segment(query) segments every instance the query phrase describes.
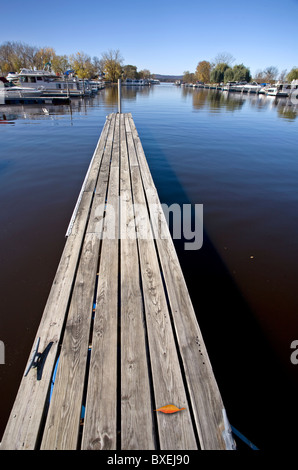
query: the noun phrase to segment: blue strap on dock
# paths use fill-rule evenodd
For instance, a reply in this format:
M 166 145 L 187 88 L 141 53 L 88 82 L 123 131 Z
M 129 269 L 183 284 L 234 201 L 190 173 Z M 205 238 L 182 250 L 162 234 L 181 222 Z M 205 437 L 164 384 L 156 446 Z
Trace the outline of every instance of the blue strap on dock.
M 232 432 L 244 442 L 252 449 L 255 450 L 259 450 L 255 445 L 244 436 L 236 429 L 231 425 Z

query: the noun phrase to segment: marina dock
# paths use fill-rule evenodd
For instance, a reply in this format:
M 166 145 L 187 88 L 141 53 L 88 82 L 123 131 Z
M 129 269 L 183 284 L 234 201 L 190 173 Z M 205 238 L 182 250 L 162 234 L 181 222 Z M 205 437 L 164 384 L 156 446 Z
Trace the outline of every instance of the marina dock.
M 1 443 L 1 450 L 56 450 L 176 450 L 233 449 L 234 443 L 223 403 L 173 243 L 138 133 L 131 114 L 114 113 L 108 116 L 92 158 L 68 228 L 65 245 L 18 392 Z M 169 413 L 157 410 L 168 405 L 175 405 L 180 411 Z

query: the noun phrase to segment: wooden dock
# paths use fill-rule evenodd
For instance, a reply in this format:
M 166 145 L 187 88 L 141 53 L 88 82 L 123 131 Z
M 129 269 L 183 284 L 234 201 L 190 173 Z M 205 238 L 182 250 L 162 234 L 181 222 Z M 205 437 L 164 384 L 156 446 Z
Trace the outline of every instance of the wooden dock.
M 131 114 L 117 114 L 108 116 L 89 167 L 67 235 L 66 243 L 44 311 L 32 350 L 40 338 L 35 366 L 23 378 L 1 444 L 1 449 L 52 449 L 156 450 L 233 449 L 233 441 L 222 401 L 174 247 L 136 128 Z M 155 410 L 169 404 L 186 409 L 170 414 Z M 166 236 L 158 236 L 161 226 Z

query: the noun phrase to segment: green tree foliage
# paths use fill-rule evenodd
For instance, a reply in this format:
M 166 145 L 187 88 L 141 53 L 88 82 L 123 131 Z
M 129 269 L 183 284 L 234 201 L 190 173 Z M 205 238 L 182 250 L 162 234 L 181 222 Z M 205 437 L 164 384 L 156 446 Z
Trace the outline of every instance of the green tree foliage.
M 122 73 L 122 69 L 123 59 L 121 55 L 119 50 L 109 50 L 108 52 L 104 52 L 102 55 L 102 64 L 103 70 L 105 74 L 105 78 L 112 81 L 112 82 L 116 82 L 119 78 L 121 78 Z
M 251 77 L 250 70 L 242 64 L 238 64 L 240 65 L 235 65 L 232 70 L 233 72 L 233 80 L 236 81 L 245 81 L 249 82 L 251 81 Z
M 224 81 L 224 75 L 228 68 L 229 69 L 230 68 L 228 64 L 224 63 L 220 63 L 216 65 L 216 66 L 212 71 L 210 75 L 210 79 L 212 83 L 216 83 L 219 84 Z
M 224 75 L 224 80 L 222 80 L 226 83 L 230 81 L 234 81 L 234 75 L 233 70 L 229 67 L 225 70 Z
M 287 76 L 287 79 L 290 83 L 293 79 L 294 80 L 298 79 L 298 68 L 295 67 L 293 68 L 292 69 Z
M 209 83 L 210 81 L 211 63 L 205 60 L 198 63 L 195 74 L 197 80 L 204 83 Z

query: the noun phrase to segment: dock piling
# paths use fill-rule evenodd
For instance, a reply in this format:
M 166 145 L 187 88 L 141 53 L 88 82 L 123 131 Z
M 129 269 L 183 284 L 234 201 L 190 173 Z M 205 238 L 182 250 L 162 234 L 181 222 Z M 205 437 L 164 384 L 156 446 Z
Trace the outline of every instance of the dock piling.
M 118 79 L 118 113 L 121 114 L 121 79 Z

